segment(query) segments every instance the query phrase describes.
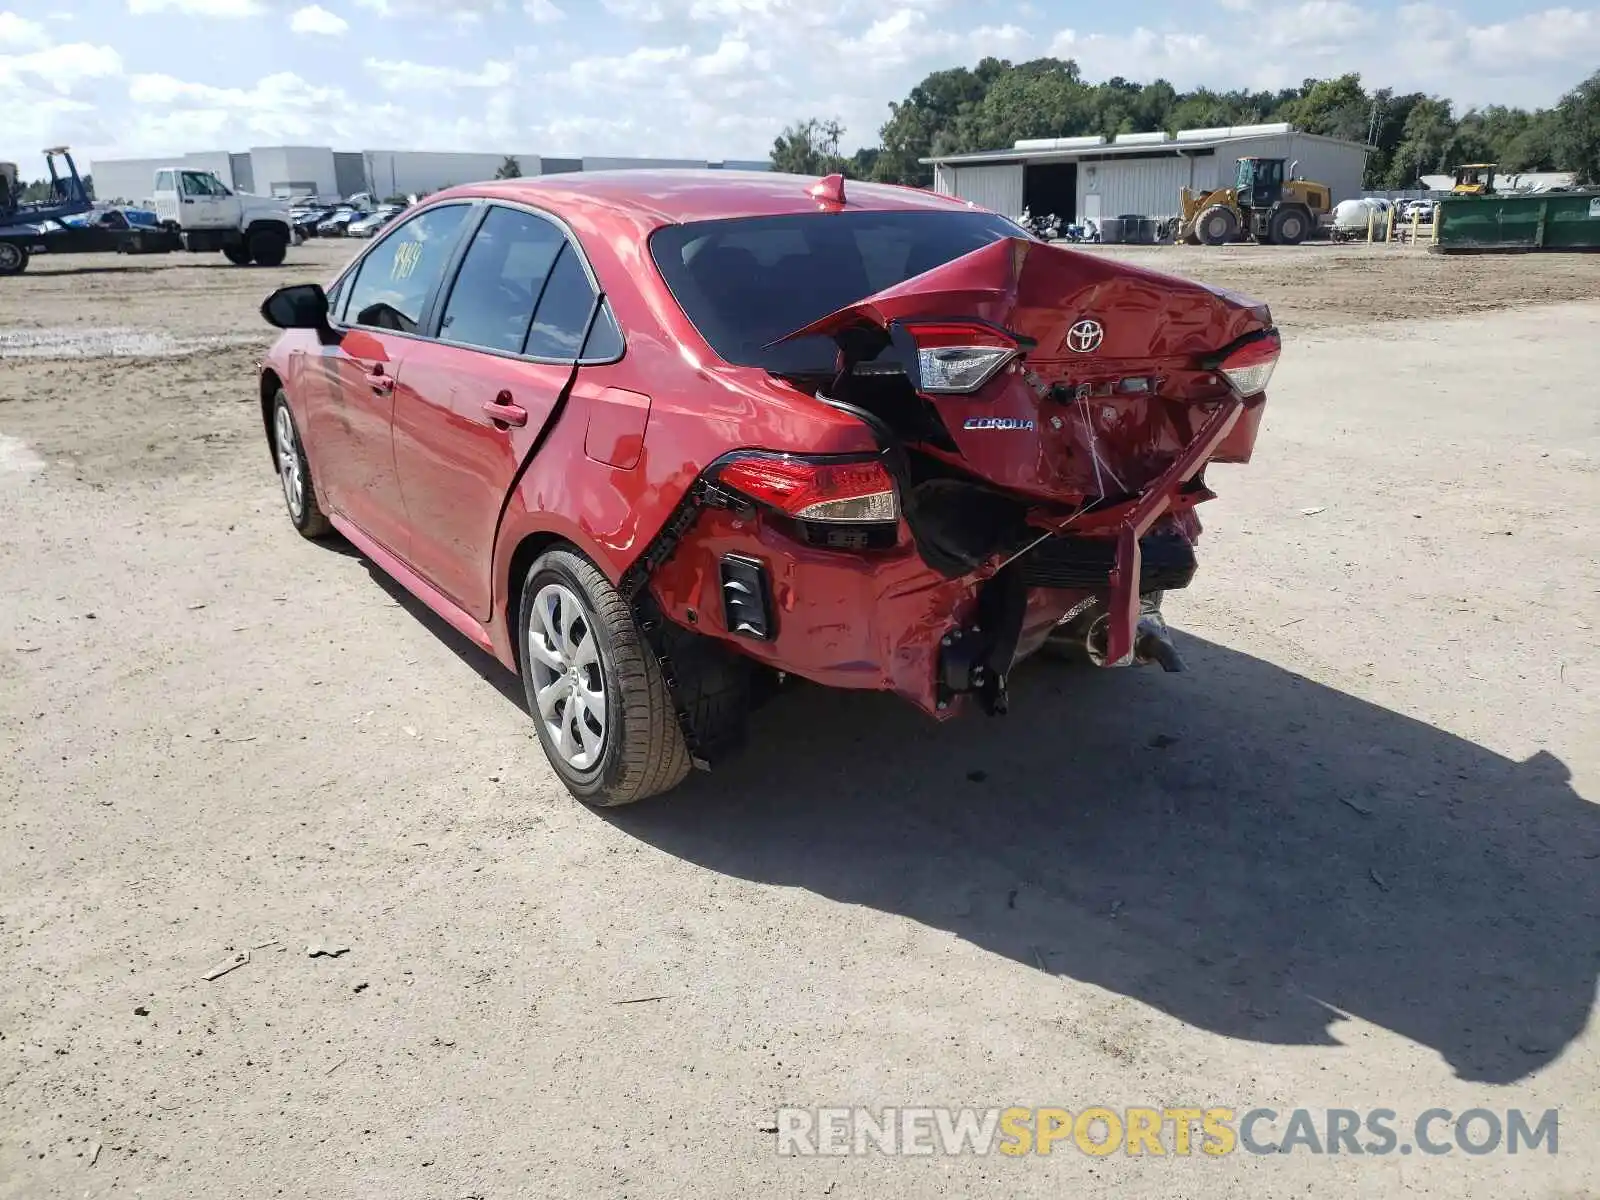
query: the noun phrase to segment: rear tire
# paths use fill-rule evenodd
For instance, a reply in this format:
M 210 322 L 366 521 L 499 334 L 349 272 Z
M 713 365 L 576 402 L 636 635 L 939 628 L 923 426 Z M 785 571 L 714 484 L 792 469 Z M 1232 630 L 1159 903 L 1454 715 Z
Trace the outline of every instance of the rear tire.
M 1283 245 L 1297 245 L 1304 241 L 1310 232 L 1310 219 L 1305 211 L 1297 207 L 1280 208 L 1272 215 L 1268 229 L 1268 237 L 1273 243 Z
M 1227 206 L 1218 204 L 1209 207 L 1200 214 L 1195 227 L 1196 233 L 1202 243 L 1212 246 L 1222 245 L 1235 240 L 1239 230 L 1239 222 L 1237 214 Z
M 637 802 L 675 787 L 689 774 L 691 761 L 658 660 L 624 599 L 595 565 L 571 548 L 556 548 L 541 555 L 527 572 L 516 612 L 521 669 L 527 703 L 546 756 L 569 792 L 594 807 L 612 807 Z
M 248 239 L 248 251 L 250 256 L 257 264 L 267 267 L 278 267 L 285 261 L 288 244 L 288 237 L 280 231 L 269 229 L 263 229 L 251 234 Z
M 26 270 L 30 256 L 26 247 L 12 243 L 0 242 L 0 276 L 19 275 Z
M 252 260 L 250 249 L 246 246 L 224 246 L 222 253 L 227 260 L 234 265 L 239 266 L 249 265 Z

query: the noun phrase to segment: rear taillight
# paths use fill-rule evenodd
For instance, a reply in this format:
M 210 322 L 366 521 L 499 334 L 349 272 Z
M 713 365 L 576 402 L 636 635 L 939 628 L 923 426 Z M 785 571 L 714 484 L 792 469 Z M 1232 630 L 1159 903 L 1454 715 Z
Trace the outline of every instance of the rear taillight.
M 1217 368 L 1241 397 L 1255 396 L 1264 391 L 1272 375 L 1281 350 L 1281 339 L 1275 330 L 1265 336 L 1248 343 L 1227 355 Z
M 830 523 L 890 523 L 898 520 L 899 512 L 893 480 L 880 460 L 843 460 L 754 453 L 735 456 L 722 464 L 716 476 L 719 484 L 800 521 Z
M 956 322 L 952 323 L 909 323 L 905 328 L 917 348 L 919 390 L 926 393 L 943 394 L 966 394 L 978 390 L 1018 354 L 1018 344 L 1000 331 L 982 326 Z

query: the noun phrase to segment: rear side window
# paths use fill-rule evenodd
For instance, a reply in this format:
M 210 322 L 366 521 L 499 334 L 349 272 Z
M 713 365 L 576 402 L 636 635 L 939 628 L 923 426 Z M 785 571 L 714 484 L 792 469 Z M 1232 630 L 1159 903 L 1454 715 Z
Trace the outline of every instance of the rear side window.
M 155 188 L 156 192 L 170 192 L 175 190 L 175 183 L 174 172 L 170 170 L 162 170 L 157 173 Z
M 767 349 L 770 343 L 849 304 L 1002 238 L 1022 236 L 1014 224 L 990 212 L 948 211 L 814 213 L 700 222 L 661 227 L 650 238 L 650 253 L 678 303 L 713 348 L 725 361 L 777 371 L 828 371 L 834 361 L 835 345 L 830 338 L 809 338 Z
M 513 353 L 521 352 L 552 265 L 565 244 L 564 234 L 553 223 L 530 213 L 498 206 L 491 209 L 475 235 L 446 303 L 439 335 L 444 340 Z
M 349 323 L 398 332 L 416 333 L 431 296 L 440 282 L 453 251 L 468 210 L 466 205 L 455 204 L 427 210 L 397 228 L 363 259 L 351 287 L 345 318 Z
M 594 304 L 595 294 L 585 270 L 571 246 L 565 243 L 551 271 L 539 303 L 524 351 L 529 356 L 566 359 L 579 357 L 590 314 Z

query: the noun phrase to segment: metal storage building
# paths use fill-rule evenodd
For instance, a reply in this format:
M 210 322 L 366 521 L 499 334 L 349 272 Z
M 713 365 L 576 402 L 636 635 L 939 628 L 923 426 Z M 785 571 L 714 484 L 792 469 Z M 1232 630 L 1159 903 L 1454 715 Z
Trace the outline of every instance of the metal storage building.
M 934 167 L 934 189 L 1016 218 L 1026 206 L 1035 216 L 1052 212 L 1077 222 L 1132 214 L 1159 219 L 1178 216 L 1180 189 L 1208 190 L 1232 182 L 1237 158 L 1257 156 L 1298 160 L 1298 175 L 1330 185 L 1334 201 L 1359 196 L 1369 146 L 1297 130 L 1286 123 L 1119 135 L 1110 143 L 1100 136 L 1019 140 L 1011 149 L 922 159 Z

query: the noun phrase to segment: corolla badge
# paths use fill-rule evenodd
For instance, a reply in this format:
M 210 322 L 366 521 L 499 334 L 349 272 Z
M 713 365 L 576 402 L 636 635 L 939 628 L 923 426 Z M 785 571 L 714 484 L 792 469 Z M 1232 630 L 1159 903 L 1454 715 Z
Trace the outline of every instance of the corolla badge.
M 1103 326 L 1095 319 L 1085 318 L 1078 321 L 1071 326 L 1065 339 L 1067 348 L 1075 353 L 1086 354 L 1091 353 L 1098 349 L 1103 342 L 1104 334 Z
M 1035 423 L 1032 419 L 1003 417 L 972 417 L 965 420 L 963 430 L 988 430 L 1031 431 L 1035 429 Z

